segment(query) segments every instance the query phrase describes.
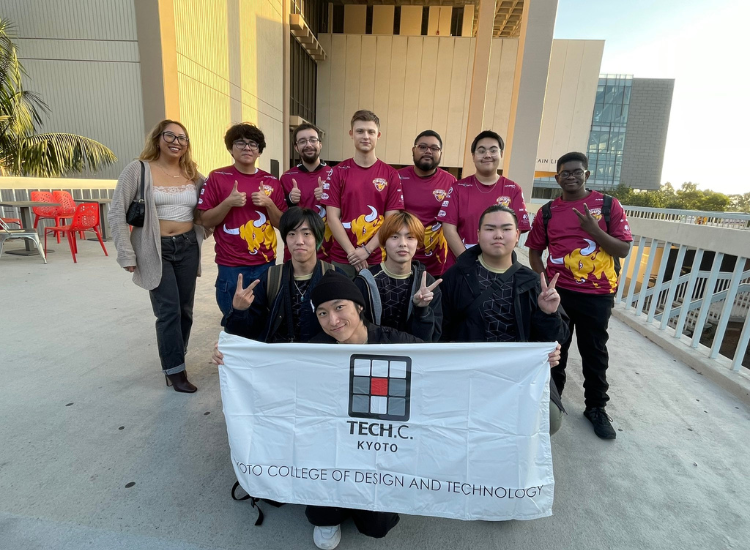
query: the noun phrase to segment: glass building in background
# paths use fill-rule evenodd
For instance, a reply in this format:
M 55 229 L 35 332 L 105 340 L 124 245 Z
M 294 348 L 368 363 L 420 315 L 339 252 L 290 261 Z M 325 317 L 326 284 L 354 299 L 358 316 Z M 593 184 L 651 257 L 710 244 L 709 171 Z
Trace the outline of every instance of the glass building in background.
M 617 74 L 604 74 L 599 77 L 587 150 L 591 175 L 586 187 L 603 191 L 623 184 L 636 189 L 647 190 L 659 189 L 674 86 L 674 79 L 659 79 L 635 78 L 631 75 Z M 559 187 L 553 177 L 543 177 L 534 180 L 533 198 L 552 198 L 560 195 Z
M 633 80 L 632 75 L 602 75 L 599 79 L 588 146 L 589 168 L 591 175 L 587 184 L 597 186 L 612 187 L 620 184 L 627 123 Z

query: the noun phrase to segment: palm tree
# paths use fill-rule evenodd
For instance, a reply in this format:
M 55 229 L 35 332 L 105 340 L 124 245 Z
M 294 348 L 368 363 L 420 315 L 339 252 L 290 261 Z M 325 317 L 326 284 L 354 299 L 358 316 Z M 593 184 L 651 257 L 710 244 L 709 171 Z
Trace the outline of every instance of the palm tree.
M 0 16 L 0 174 L 7 174 L 42 177 L 56 177 L 88 170 L 95 171 L 116 162 L 117 158 L 111 150 L 97 141 L 73 134 L 63 133 L 37 133 L 37 129 L 42 126 L 42 114 L 49 114 L 49 107 L 36 93 L 23 89 L 22 76 L 26 74 L 24 68 L 18 59 L 13 24 Z

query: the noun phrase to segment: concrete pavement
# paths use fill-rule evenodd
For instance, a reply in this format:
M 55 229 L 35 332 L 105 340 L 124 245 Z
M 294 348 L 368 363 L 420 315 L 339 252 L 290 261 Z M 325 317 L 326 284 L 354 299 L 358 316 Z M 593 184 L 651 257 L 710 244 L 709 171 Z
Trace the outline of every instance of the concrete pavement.
M 64 241 L 44 266 L 39 259 L 4 255 L 0 259 L 0 305 L 2 312 L 0 352 L 0 550 L 76 549 L 202 550 L 315 548 L 302 506 L 267 507 L 264 525 L 254 528 L 255 512 L 247 502 L 233 502 L 229 493 L 234 482 L 216 368 L 208 363 L 219 329 L 213 284 L 216 271 L 210 242 L 204 253 L 204 275 L 199 281 L 187 372 L 200 391 L 190 396 L 167 389 L 159 367 L 149 294 L 136 286 L 114 260 L 114 245 L 107 243 L 111 256 L 104 257 L 97 242 L 81 242 L 78 264 L 73 264 Z M 554 516 L 540 520 L 489 523 L 406 516 L 384 541 L 361 537 L 351 523 L 344 524 L 341 549 L 489 548 L 540 549 L 698 549 L 749 548 L 750 526 L 747 510 L 750 491 L 750 410 L 735 398 L 618 321 L 611 320 L 611 405 L 607 408 L 619 433 L 616 442 L 599 441 L 584 418 L 579 355 L 573 351 L 569 382 L 563 400 L 569 414 L 552 440 L 556 481 Z

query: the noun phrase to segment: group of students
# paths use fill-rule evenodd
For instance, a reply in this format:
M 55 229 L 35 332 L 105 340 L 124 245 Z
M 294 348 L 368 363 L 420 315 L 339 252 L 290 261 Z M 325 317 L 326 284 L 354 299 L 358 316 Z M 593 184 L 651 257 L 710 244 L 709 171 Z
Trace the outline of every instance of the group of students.
M 414 164 L 398 171 L 378 159 L 375 150 L 380 133 L 378 116 L 365 110 L 355 112 L 350 124 L 355 156 L 332 167 L 320 160 L 321 133 L 308 123 L 294 129 L 293 144 L 302 161 L 278 179 L 255 166 L 266 145 L 262 131 L 250 123 L 235 124 L 226 132 L 225 143 L 234 165 L 212 171 L 204 182 L 190 156 L 190 143 L 184 125 L 165 120 L 152 131 L 139 161 L 129 164 L 119 179 L 109 216 L 121 266 L 134 274 L 134 281 L 151 292 L 162 368 L 176 391 L 195 392 L 184 371 L 202 239 L 213 229 L 218 269 L 216 300 L 223 315 L 221 323 L 229 333 L 269 343 L 313 342 L 351 344 L 423 342 L 493 342 L 556 341 L 562 344 L 550 357 L 551 379 L 550 434 L 559 430 L 564 410 L 560 399 L 574 327 L 583 364 L 586 415 L 599 438 L 616 438 L 607 412 L 607 326 L 617 282 L 618 259 L 627 255 L 632 238 L 623 209 L 617 200 L 586 188 L 588 161 L 582 153 L 569 153 L 559 158 L 556 178 L 563 195 L 547 204 L 530 224 L 520 186 L 497 173 L 505 142 L 493 131 L 480 132 L 470 146 L 477 173 L 459 181 L 439 167 L 443 139 L 431 129 L 417 135 L 412 149 Z M 396 514 L 308 506 L 307 515 L 314 528 L 314 542 L 321 548 L 335 548 L 340 538 L 339 523 L 351 515 L 362 533 L 381 538 L 399 521 Z M 146 223 L 129 233 L 125 219 L 128 206 L 137 197 L 145 164 Z M 518 263 L 514 250 L 522 232 L 530 231 L 527 242 L 532 270 Z M 276 265 L 276 228 L 282 236 L 286 261 Z M 550 250 L 546 268 L 541 260 L 543 250 Z M 212 358 L 220 364 L 223 358 L 217 347 Z

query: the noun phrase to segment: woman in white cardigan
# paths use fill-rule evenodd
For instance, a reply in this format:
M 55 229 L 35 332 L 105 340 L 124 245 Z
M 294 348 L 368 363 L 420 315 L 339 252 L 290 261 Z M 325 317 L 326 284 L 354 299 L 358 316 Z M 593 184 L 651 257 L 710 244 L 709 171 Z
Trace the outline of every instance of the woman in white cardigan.
M 157 343 L 162 368 L 167 380 L 177 392 L 192 393 L 198 389 L 187 380 L 185 358 L 191 328 L 196 279 L 200 274 L 200 249 L 204 236 L 204 228 L 193 224 L 194 214 L 204 180 L 191 156 L 191 146 L 186 128 L 179 122 L 164 119 L 149 134 L 139 159 L 128 164 L 120 175 L 114 194 L 108 218 L 118 255 L 117 260 L 120 266 L 132 273 L 134 283 L 149 291 L 156 322 Z M 133 201 L 140 197 L 142 174 L 144 183 L 145 213 L 143 227 L 133 227 L 130 233 L 125 214 Z

